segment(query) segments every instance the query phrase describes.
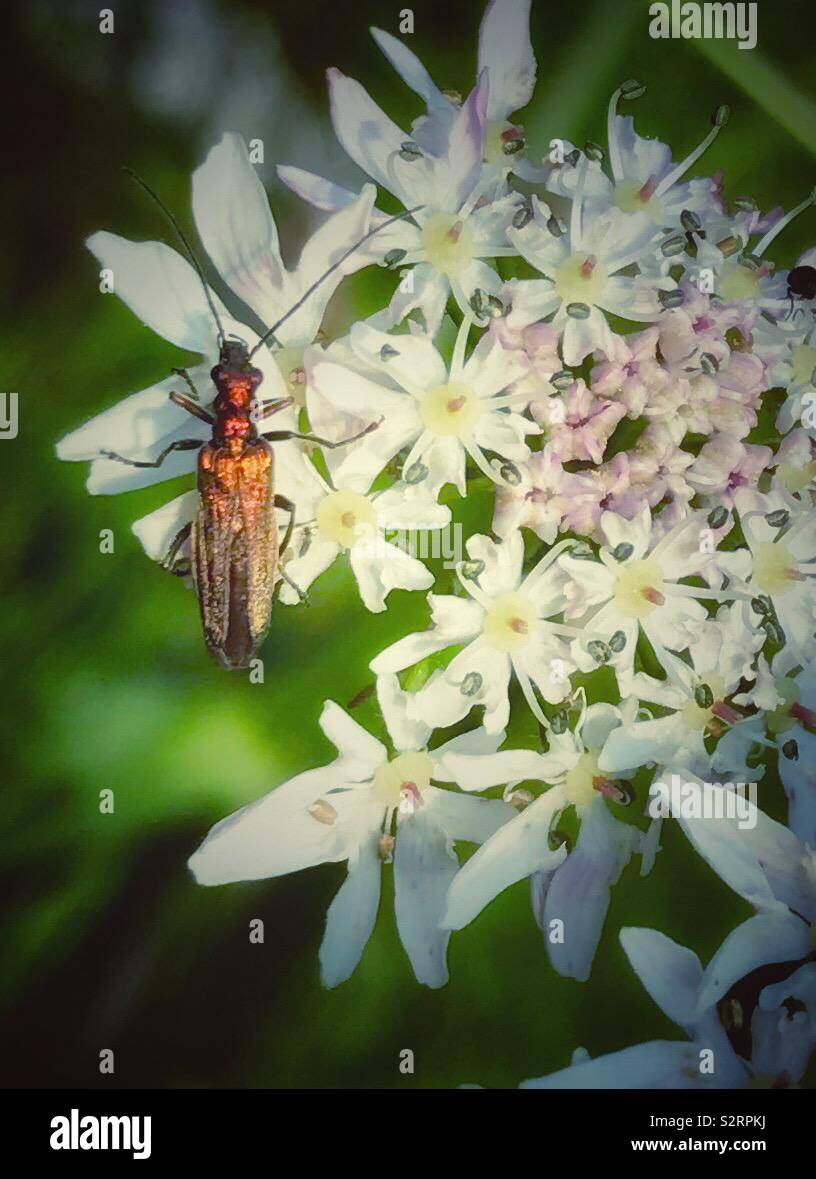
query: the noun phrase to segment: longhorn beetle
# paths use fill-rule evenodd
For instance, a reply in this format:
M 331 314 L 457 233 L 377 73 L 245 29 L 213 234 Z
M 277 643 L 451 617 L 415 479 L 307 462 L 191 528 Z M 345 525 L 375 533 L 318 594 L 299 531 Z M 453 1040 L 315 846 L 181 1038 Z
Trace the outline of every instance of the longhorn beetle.
M 421 205 L 389 218 L 372 229 L 328 268 L 272 327 L 265 331 L 251 351 L 240 337 L 226 337 L 202 268 L 176 218 L 147 184 L 129 169 L 125 169 L 159 206 L 175 230 L 199 278 L 218 331 L 219 359 L 210 374 L 217 391 L 211 412 L 202 405 L 193 382 L 184 368 L 172 370 L 185 380 L 194 397 L 174 391 L 168 395 L 175 404 L 213 428 L 211 440 L 183 439 L 172 442 L 153 461 L 137 461 L 107 450 L 102 456 L 135 467 L 158 467 L 172 451 L 198 450 L 197 473 L 199 504 L 195 518 L 176 534 L 161 565 L 181 577 L 192 572 L 206 645 L 224 668 L 246 668 L 264 639 L 269 626 L 276 578 L 280 576 L 304 597 L 281 567 L 280 558 L 291 538 L 295 519 L 295 504 L 274 491 L 274 442 L 296 438 L 333 448 L 353 442 L 379 426 L 374 421 L 360 433 L 336 442 L 289 429 L 259 435 L 256 423 L 293 404 L 292 397 L 275 399 L 265 404 L 255 399 L 264 374 L 251 363 L 253 355 L 268 341 L 276 343 L 275 332 L 349 256 L 380 230 L 420 210 Z M 279 543 L 276 508 L 290 513 L 284 536 Z M 176 558 L 188 538 L 191 548 L 191 561 Z

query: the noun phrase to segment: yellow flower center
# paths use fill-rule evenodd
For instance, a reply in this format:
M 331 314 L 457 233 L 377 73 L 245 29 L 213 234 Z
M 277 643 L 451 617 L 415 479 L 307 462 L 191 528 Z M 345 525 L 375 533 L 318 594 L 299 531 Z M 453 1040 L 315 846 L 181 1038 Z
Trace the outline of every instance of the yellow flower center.
M 388 807 L 397 807 L 401 801 L 404 792 L 418 798 L 430 785 L 433 763 L 431 757 L 424 751 L 405 752 L 378 767 L 372 781 L 372 795 L 377 802 Z
M 616 185 L 614 192 L 613 202 L 617 208 L 626 213 L 644 212 L 656 223 L 660 223 L 662 217 L 661 200 L 653 194 L 654 185 L 647 183 L 642 185 L 632 181 L 623 181 Z
M 792 375 L 794 384 L 801 384 L 814 383 L 814 370 L 816 370 L 816 349 L 804 344 L 795 349 L 792 362 Z
M 366 497 L 358 493 L 346 490 L 332 491 L 319 503 L 316 512 L 317 529 L 324 538 L 348 548 L 362 540 L 370 539 L 376 527 L 376 515 L 373 507 Z
M 555 291 L 565 304 L 576 302 L 592 305 L 596 304 L 608 279 L 608 271 L 595 256 L 585 252 L 573 253 L 559 265 L 554 276 Z
M 422 245 L 427 261 L 437 270 L 449 275 L 458 273 L 473 260 L 473 237 L 472 232 L 466 221 L 453 214 L 439 212 L 431 215 L 426 221 L 421 231 Z
M 509 166 L 512 156 L 507 154 L 504 150 L 504 141 L 501 137 L 507 132 L 514 131 L 514 125 L 506 121 L 493 121 L 488 123 L 485 129 L 485 135 L 484 158 L 485 162 L 492 165 Z
M 699 706 L 693 698 L 688 700 L 682 710 L 682 718 L 684 726 L 688 731 L 705 730 L 714 718 L 713 705 L 724 698 L 725 690 L 725 682 L 723 677 L 715 674 L 707 677 L 706 682 L 711 691 L 713 698 L 712 707 L 706 708 Z
M 628 618 L 642 618 L 647 616 L 658 606 L 662 605 L 665 599 L 662 591 L 664 583 L 661 567 L 654 559 L 648 558 L 630 563 L 618 576 L 614 597 L 614 603 L 619 612 Z
M 784 487 L 789 491 L 793 493 L 804 490 L 816 477 L 816 462 L 810 461 L 798 467 L 788 463 L 781 463 L 777 469 L 777 474 Z
M 303 366 L 303 357 L 304 349 L 300 347 L 286 347 L 274 352 L 274 359 L 284 379 L 287 395 L 294 397 L 296 405 L 305 407 L 306 376 Z
M 420 416 L 427 429 L 438 436 L 467 436 L 484 412 L 484 404 L 471 388 L 459 382 L 451 382 L 431 389 L 425 394 L 420 404 Z
M 512 592 L 497 596 L 487 611 L 483 625 L 483 633 L 490 646 L 499 651 L 510 653 L 521 650 L 528 642 L 535 628 L 538 618 L 532 602 L 524 595 L 518 592 Z
M 731 260 L 724 264 L 719 281 L 718 290 L 721 297 L 727 301 L 756 298 L 759 291 L 759 279 L 757 270 L 746 267 L 735 261 Z
M 796 562 L 788 547 L 782 541 L 763 543 L 757 546 L 753 555 L 753 569 L 752 584 L 767 595 L 784 594 L 791 589 L 797 574 Z
M 787 731 L 796 725 L 796 718 L 791 716 L 789 710 L 799 699 L 799 690 L 795 680 L 789 677 L 776 677 L 774 681 L 775 689 L 782 702 L 779 707 L 766 713 L 766 725 L 769 733 L 777 734 Z
M 564 794 L 569 803 L 576 805 L 584 805 L 592 801 L 596 794 L 594 783 L 596 778 L 603 776 L 599 769 L 597 751 L 588 750 L 582 754 L 572 769 L 568 771 L 564 784 Z

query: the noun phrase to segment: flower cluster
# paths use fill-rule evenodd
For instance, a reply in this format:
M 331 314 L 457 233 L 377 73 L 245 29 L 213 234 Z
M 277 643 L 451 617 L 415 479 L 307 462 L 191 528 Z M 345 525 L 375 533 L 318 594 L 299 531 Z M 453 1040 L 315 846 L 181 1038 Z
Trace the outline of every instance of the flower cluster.
M 396 126 L 355 80 L 329 70 L 330 111 L 339 143 L 372 181 L 358 195 L 297 167 L 279 167 L 281 180 L 328 216 L 287 271 L 265 195 L 239 135 L 226 134 L 193 176 L 193 212 L 203 246 L 225 284 L 265 325 L 278 320 L 338 258 L 345 260 L 256 355 L 267 398 L 293 397 L 285 418 L 336 440 L 379 425 L 317 465 L 312 447 L 294 439 L 277 446 L 277 486 L 297 507 L 280 600 L 290 605 L 336 560 L 349 558 L 365 609 L 384 611 L 392 588 L 427 591 L 431 622 L 373 658 L 379 737 L 327 700 L 319 724 L 338 752 L 330 764 L 301 773 L 214 828 L 189 863 L 202 885 L 272 877 L 328 861 L 347 861 L 349 873 L 329 909 L 319 963 L 328 987 L 352 975 L 376 921 L 382 865 L 393 862 L 396 925 L 417 980 L 433 988 L 447 982 L 446 943 L 509 884 L 530 878 L 533 910 L 553 969 L 576 980 L 588 979 L 614 885 L 633 856 L 646 878 L 660 852 L 662 815 L 653 807 L 658 782 L 681 777 L 684 802 L 671 810 L 696 850 L 758 913 L 735 930 L 704 971 L 696 955 L 654 930 L 624 929 L 622 945 L 650 994 L 688 1035 L 688 1042 L 642 1044 L 593 1061 L 580 1048 L 568 1069 L 526 1084 L 539 1087 L 796 1085 L 816 1044 L 816 592 L 816 326 L 816 248 L 787 270 L 769 260 L 769 246 L 814 197 L 787 213 L 724 200 L 720 179 L 690 174 L 729 119 L 721 106 L 700 143 L 679 163 L 666 144 L 640 136 L 625 109 L 645 88 L 628 80 L 610 98 L 605 146 L 556 139 L 535 159 L 515 114 L 532 100 L 537 68 L 529 36 L 529 0 L 490 0 L 481 26 L 477 80 L 465 97 L 439 88 L 405 42 L 378 30 L 374 40 L 426 108 L 408 131 Z M 116 276 L 116 292 L 146 324 L 177 345 L 200 353 L 199 385 L 217 356 L 217 336 L 201 284 L 188 261 L 167 247 L 95 233 L 88 247 Z M 128 398 L 61 441 L 60 458 L 91 461 L 90 493 L 117 493 L 193 470 L 189 451 L 135 471 L 103 456 L 114 449 L 147 460 L 192 431 L 168 396 L 174 377 Z M 419 558 L 376 536 L 390 528 L 439 529 L 449 525 L 452 501 L 492 487 L 492 512 L 443 586 Z M 326 304 L 345 273 L 374 264 L 396 271 L 389 305 L 331 342 L 319 331 Z M 133 525 L 148 555 L 159 560 L 197 502 L 190 491 Z M 778 773 L 788 798 L 788 827 L 771 820 L 753 799 L 739 822 L 725 797 Z M 376 187 L 415 212 L 395 222 L 375 205 Z M 255 344 L 259 337 L 213 296 L 226 329 Z M 505 731 L 521 711 L 536 739 L 522 748 Z M 461 867 L 455 844 L 479 845 Z

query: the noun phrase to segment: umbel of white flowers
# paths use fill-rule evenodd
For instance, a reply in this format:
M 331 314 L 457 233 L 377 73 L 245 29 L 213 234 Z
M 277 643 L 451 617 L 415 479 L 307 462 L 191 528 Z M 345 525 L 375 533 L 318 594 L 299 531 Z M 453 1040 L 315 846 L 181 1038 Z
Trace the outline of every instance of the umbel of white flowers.
M 797 1084 L 816 1041 L 816 966 L 812 963 L 816 832 L 816 512 L 816 248 L 785 269 L 770 256 L 780 233 L 813 205 L 813 194 L 785 213 L 725 199 L 723 183 L 699 163 L 729 120 L 723 106 L 678 162 L 668 145 L 639 135 L 628 112 L 646 88 L 629 79 L 610 96 L 605 145 L 541 144 L 528 143 L 518 113 L 533 99 L 536 77 L 527 0 L 489 0 L 482 22 L 473 87 L 462 96 L 440 87 L 404 40 L 374 29 L 376 43 L 424 107 L 410 128 L 399 128 L 356 81 L 329 70 L 330 115 L 341 146 L 370 179 L 357 194 L 294 166 L 279 167 L 281 180 L 326 216 L 287 270 L 267 199 L 239 135 L 226 134 L 193 175 L 192 204 L 199 238 L 235 309 L 204 289 L 192 266 L 169 246 L 96 232 L 87 243 L 100 264 L 116 271 L 116 293 L 150 329 L 201 358 L 190 374 L 202 390 L 219 348 L 208 296 L 227 331 L 256 344 L 239 306 L 274 324 L 340 256 L 347 259 L 254 355 L 268 399 L 291 397 L 294 405 L 273 421 L 338 440 L 360 432 L 376 416 L 378 427 L 317 463 L 312 446 L 296 439 L 275 446 L 277 487 L 295 506 L 296 524 L 282 569 L 305 591 L 335 562 L 349 562 L 364 610 L 384 612 L 393 590 L 427 592 L 428 624 L 375 654 L 364 725 L 329 699 L 318 722 L 338 752 L 328 764 L 304 769 L 214 828 L 189 863 L 196 880 L 209 885 L 271 877 L 327 862 L 346 862 L 349 874 L 330 906 L 319 957 L 324 984 L 334 986 L 353 974 L 377 919 L 382 872 L 393 873 L 396 924 L 416 979 L 433 988 L 447 982 L 446 945 L 507 887 L 529 877 L 533 910 L 553 969 L 578 981 L 589 977 L 614 885 L 634 856 L 644 877 L 661 853 L 663 813 L 650 809 L 649 788 L 677 775 L 693 805 L 676 816 L 697 852 L 756 910 L 703 969 L 695 954 L 654 930 L 623 929 L 621 943 L 645 987 L 689 1040 L 638 1045 L 592 1060 L 581 1051 L 567 1068 L 526 1085 L 540 1087 Z M 129 467 L 104 456 L 111 451 L 148 463 L 178 440 L 209 435 L 167 398 L 177 378 L 159 378 L 61 439 L 59 457 L 90 462 L 89 493 L 122 494 L 193 471 L 195 452 L 175 449 L 159 466 Z M 326 305 L 347 272 L 377 264 L 395 272 L 388 305 L 332 340 L 320 331 Z M 449 525 L 451 503 L 475 495 L 469 521 L 488 503 L 454 569 L 438 575 L 392 539 L 395 529 L 434 531 Z M 187 490 L 132 526 L 149 557 L 159 560 L 196 508 L 197 493 Z M 787 800 L 787 828 L 753 805 L 748 826 L 733 823 L 722 792 L 764 778 L 763 796 L 778 776 Z M 733 988 L 761 965 L 776 973 L 743 1010 L 734 1011 Z M 375 201 L 378 187 L 414 213 L 355 245 L 388 218 Z M 709 1049 L 719 1062 L 713 1074 L 696 1066 Z M 279 596 L 288 609 L 300 599 L 287 583 Z M 505 738 L 512 722 L 536 740 Z

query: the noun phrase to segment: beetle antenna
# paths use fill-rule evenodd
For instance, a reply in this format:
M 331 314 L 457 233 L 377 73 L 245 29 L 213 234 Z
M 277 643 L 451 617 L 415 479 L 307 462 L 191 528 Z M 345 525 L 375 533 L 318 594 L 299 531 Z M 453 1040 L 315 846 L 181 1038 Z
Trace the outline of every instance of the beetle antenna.
M 224 337 L 224 330 L 208 285 L 201 266 L 190 244 L 177 219 L 153 189 L 130 167 L 124 166 L 123 170 L 137 183 L 159 207 L 175 231 L 189 259 L 197 273 L 202 285 L 207 302 L 217 327 L 219 349 L 223 345 Z
M 294 314 L 298 311 L 321 284 L 333 273 L 354 253 L 365 243 L 382 230 L 398 221 L 409 217 L 422 209 L 425 205 L 419 205 L 390 217 L 370 230 L 352 246 L 348 249 L 321 275 L 313 282 L 291 308 L 272 325 L 258 341 L 249 353 L 249 360 L 265 342 L 274 336 L 277 330 Z

